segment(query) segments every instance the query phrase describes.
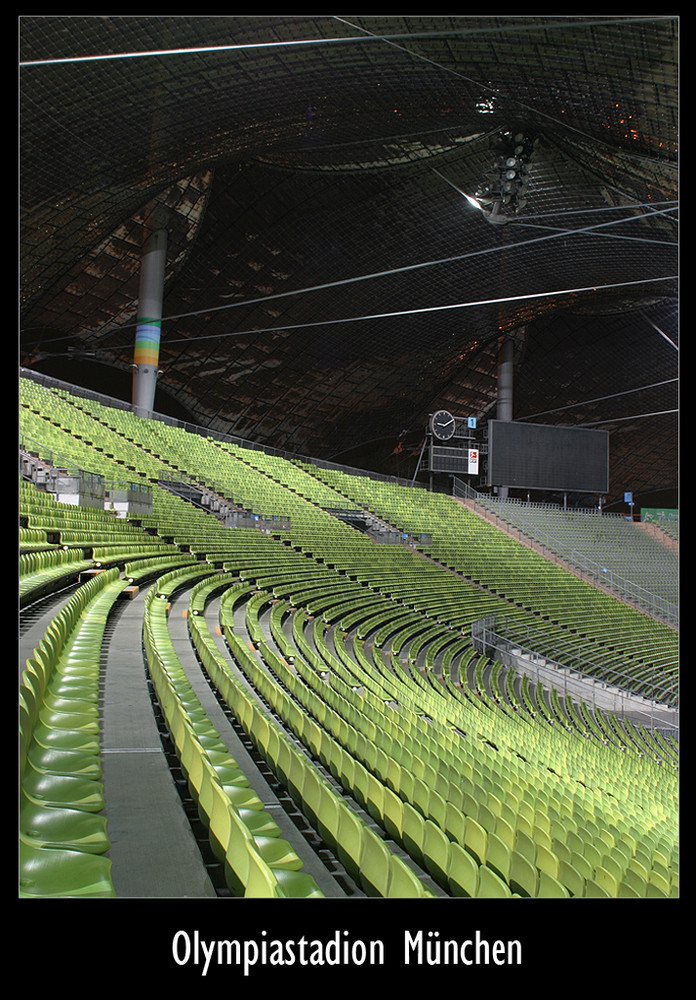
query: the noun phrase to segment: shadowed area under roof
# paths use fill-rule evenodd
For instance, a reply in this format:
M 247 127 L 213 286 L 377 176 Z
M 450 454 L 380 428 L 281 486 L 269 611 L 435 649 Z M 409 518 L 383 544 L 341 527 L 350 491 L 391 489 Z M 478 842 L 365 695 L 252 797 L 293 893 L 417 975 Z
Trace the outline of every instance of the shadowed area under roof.
M 48 16 L 19 18 L 21 364 L 126 400 L 130 396 L 140 251 L 152 206 L 166 215 L 169 234 L 156 410 L 269 446 L 407 476 L 413 473 L 428 414 L 440 406 L 484 420 L 496 412 L 498 345 L 504 333 L 515 340 L 514 418 L 610 429 L 611 497 L 676 489 L 678 473 L 678 19 L 667 16 L 606 17 Z M 501 203 L 502 226 L 469 201 L 496 177 L 497 140 L 508 134 L 528 137 L 525 203 Z

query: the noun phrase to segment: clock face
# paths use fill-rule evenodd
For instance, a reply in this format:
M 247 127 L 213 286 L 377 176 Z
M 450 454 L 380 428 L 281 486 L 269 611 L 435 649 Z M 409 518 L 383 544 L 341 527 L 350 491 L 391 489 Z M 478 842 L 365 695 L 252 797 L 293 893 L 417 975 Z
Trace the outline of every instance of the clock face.
M 447 410 L 440 410 L 433 415 L 431 421 L 431 429 L 434 436 L 440 440 L 447 440 L 453 436 L 455 429 L 455 418 Z

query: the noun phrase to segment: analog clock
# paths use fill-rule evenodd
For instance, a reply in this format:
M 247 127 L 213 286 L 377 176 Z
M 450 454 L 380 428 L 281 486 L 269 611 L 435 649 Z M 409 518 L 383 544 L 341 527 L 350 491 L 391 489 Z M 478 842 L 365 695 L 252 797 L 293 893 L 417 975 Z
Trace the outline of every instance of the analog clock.
M 443 441 L 448 440 L 453 436 L 455 429 L 455 419 L 452 414 L 445 410 L 439 410 L 431 417 L 431 429 L 434 436 L 438 439 Z

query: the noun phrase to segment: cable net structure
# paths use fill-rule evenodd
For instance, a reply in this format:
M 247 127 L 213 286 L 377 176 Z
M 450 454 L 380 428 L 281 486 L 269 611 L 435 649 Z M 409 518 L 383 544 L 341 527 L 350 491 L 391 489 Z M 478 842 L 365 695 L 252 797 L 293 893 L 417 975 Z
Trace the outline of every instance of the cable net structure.
M 168 238 L 156 410 L 269 447 L 403 476 L 413 473 L 429 413 L 440 407 L 484 421 L 495 416 L 500 338 L 511 337 L 515 347 L 514 418 L 608 429 L 611 437 L 610 499 L 676 489 L 678 474 L 678 19 L 667 16 L 92 16 L 32 15 L 19 18 L 20 361 L 22 366 L 124 399 L 129 399 L 142 246 L 155 217 L 166 219 Z

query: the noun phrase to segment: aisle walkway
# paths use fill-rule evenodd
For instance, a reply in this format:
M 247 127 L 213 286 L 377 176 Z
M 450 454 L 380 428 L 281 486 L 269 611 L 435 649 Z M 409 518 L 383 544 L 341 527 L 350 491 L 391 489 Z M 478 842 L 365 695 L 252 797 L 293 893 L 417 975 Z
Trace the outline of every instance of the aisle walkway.
M 142 652 L 143 590 L 136 599 L 118 603 L 105 638 L 108 643 L 103 691 L 103 761 L 107 827 L 111 843 L 112 877 L 117 897 L 216 897 L 216 892 L 208 874 L 167 763 L 154 717 Z

